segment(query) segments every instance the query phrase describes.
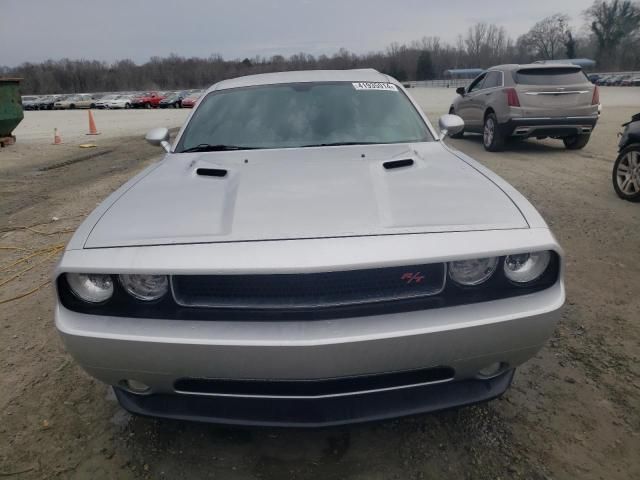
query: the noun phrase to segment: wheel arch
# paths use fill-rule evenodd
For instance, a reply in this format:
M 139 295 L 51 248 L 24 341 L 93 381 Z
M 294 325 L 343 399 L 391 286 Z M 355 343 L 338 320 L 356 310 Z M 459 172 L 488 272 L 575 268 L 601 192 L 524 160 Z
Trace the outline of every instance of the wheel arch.
M 483 117 L 483 122 L 485 121 L 489 114 L 493 114 L 497 117 L 496 111 L 493 109 L 494 108 L 490 106 L 486 108 Z

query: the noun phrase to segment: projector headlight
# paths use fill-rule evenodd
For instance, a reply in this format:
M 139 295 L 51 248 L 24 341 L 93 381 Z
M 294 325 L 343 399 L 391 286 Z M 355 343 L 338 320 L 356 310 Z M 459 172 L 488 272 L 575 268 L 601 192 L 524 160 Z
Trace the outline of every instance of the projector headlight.
M 513 282 L 520 284 L 530 283 L 541 277 L 546 270 L 551 260 L 551 255 L 549 251 L 536 252 L 512 255 L 506 256 L 504 264 L 504 272 L 507 278 Z
M 492 276 L 496 269 L 498 262 L 498 257 L 490 257 L 484 258 L 449 262 L 449 275 L 452 280 L 457 283 L 464 286 L 473 286 L 478 285 L 486 281 Z
M 86 273 L 66 273 L 66 280 L 71 290 L 77 297 L 86 302 L 91 303 L 102 303 L 108 300 L 113 295 L 114 289 L 113 280 L 111 275 Z
M 167 293 L 169 286 L 168 276 L 164 275 L 152 275 L 140 274 L 124 275 L 119 276 L 122 286 L 130 295 L 139 300 L 146 301 L 154 301 L 159 299 Z

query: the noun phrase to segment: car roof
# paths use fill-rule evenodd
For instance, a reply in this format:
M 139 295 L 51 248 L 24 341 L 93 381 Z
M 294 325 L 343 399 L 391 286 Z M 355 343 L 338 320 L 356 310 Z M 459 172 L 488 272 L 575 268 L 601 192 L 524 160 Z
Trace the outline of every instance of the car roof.
M 323 82 L 391 82 L 391 78 L 373 69 L 354 69 L 350 70 L 323 70 L 295 71 L 261 74 L 246 76 L 222 81 L 210 87 L 207 91 L 253 86 L 290 83 Z
M 567 68 L 582 69 L 579 65 L 568 63 L 549 63 L 542 61 L 541 62 L 528 64 L 508 64 L 496 66 L 489 68 L 488 71 L 494 70 L 509 71 L 513 71 L 526 69 L 551 68 Z

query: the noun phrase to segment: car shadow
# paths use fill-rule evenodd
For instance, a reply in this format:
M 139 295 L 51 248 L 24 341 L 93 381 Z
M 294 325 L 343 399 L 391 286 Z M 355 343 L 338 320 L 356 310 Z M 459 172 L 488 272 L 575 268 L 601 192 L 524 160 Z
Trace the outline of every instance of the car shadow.
M 541 153 L 564 152 L 568 151 L 561 140 L 555 139 L 548 139 L 539 140 L 534 138 L 522 139 L 510 138 L 506 143 L 503 151 L 508 152 L 510 151 L 528 153 Z M 479 146 L 480 148 L 484 149 L 483 142 L 483 138 L 481 134 L 476 134 L 466 133 L 463 139 L 446 139 L 449 143 L 457 148 L 469 142 Z

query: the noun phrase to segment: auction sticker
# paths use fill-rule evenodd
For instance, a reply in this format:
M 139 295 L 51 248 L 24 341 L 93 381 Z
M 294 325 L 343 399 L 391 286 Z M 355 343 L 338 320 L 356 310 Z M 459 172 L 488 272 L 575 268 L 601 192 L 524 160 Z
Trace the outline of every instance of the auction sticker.
M 385 91 L 389 91 L 398 92 L 396 85 L 390 83 L 378 82 L 354 82 L 353 85 L 356 90 L 372 90 Z

